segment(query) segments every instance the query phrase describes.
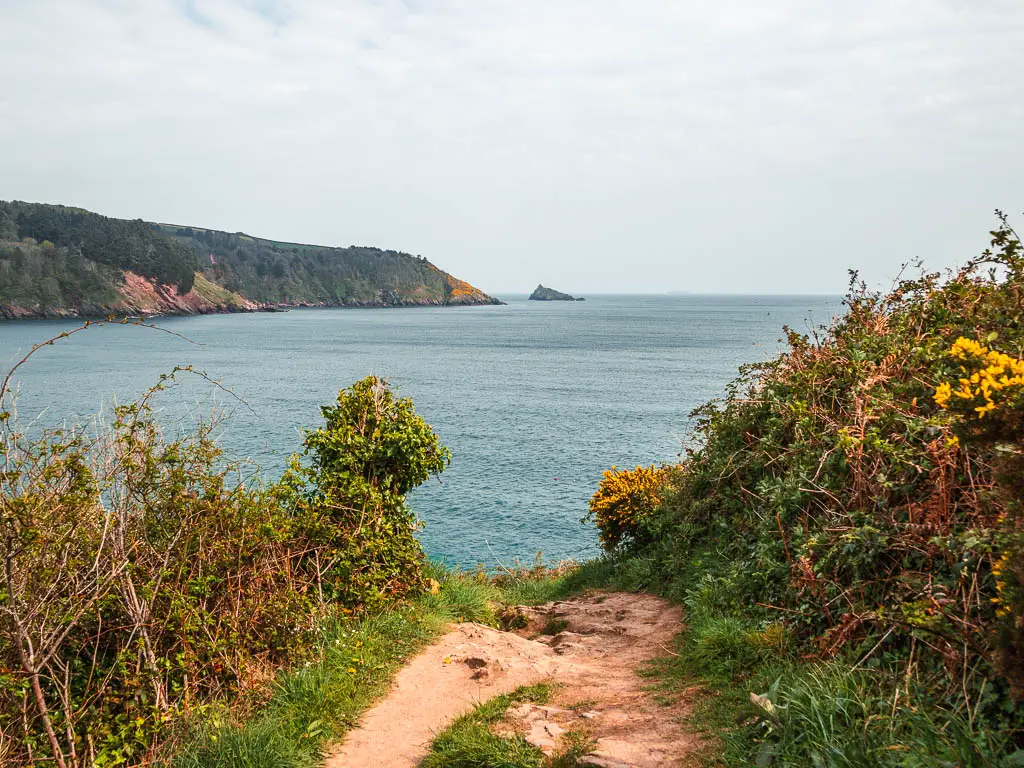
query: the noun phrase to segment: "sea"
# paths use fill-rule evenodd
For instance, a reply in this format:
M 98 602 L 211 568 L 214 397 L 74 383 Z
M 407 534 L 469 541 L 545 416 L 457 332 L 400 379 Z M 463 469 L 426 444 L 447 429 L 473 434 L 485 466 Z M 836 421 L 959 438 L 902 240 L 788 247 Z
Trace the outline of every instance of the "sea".
M 18 421 L 32 428 L 70 424 L 100 425 L 109 420 L 114 404 L 130 402 L 178 366 L 192 366 L 209 378 L 185 374 L 153 400 L 161 424 L 172 435 L 202 417 L 216 417 L 218 440 L 231 457 L 245 461 L 245 472 L 270 480 L 279 477 L 290 456 L 301 449 L 303 431 L 321 424 L 320 406 L 332 403 L 340 389 L 370 374 L 385 377 L 432 426 L 454 455 L 449 469 L 411 493 L 410 505 L 424 524 L 419 536 L 429 557 L 456 566 L 494 568 L 592 557 L 600 551 L 594 526 L 587 519 L 588 503 L 605 469 L 677 461 L 684 447 L 694 443 L 692 409 L 721 396 L 742 365 L 771 358 L 785 348 L 783 325 L 808 334 L 829 324 L 843 308 L 839 296 L 595 295 L 582 302 L 534 302 L 523 296 L 503 296 L 504 306 L 361 309 L 298 309 L 286 312 L 154 318 L 157 329 L 117 324 L 93 327 L 38 350 L 15 374 Z M 0 372 L 5 373 L 35 345 L 81 324 L 74 321 L 0 321 Z

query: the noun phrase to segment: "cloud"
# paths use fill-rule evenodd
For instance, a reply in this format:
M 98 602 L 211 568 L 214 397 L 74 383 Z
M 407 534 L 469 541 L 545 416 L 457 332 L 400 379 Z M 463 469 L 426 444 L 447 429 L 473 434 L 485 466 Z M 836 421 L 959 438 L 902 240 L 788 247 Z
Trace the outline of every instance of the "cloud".
M 976 6 L 957 0 L 876 0 L 841 6 L 799 0 L 694 2 L 583 0 L 384 0 L 338 4 L 319 0 L 44 0 L 15 4 L 0 1 L 0 64 L 7 73 L 0 97 L 0 197 L 68 202 L 116 215 L 179 221 L 304 241 L 377 244 L 416 252 L 489 290 L 528 290 L 539 281 L 567 290 L 841 291 L 848 265 L 881 280 L 915 254 L 943 265 L 967 258 L 983 246 L 992 207 L 1024 210 L 1020 184 L 1024 9 L 1007 1 Z

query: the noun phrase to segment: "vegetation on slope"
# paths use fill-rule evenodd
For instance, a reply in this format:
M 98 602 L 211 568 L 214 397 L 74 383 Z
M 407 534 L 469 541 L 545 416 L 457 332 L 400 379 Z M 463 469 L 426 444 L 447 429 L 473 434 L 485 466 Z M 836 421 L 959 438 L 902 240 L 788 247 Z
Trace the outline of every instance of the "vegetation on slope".
M 332 248 L 279 242 L 223 232 L 116 219 L 65 206 L 0 201 L 0 317 L 119 314 L 124 312 L 165 313 L 238 310 L 277 305 L 378 306 L 485 304 L 500 302 L 439 269 L 422 257 L 367 247 Z M 146 279 L 142 286 L 129 279 L 132 274 Z
M 192 248 L 197 253 L 199 266 L 209 279 L 257 302 L 341 305 L 378 305 L 492 303 L 491 299 L 478 290 L 438 269 L 424 258 L 390 250 L 355 246 L 336 248 L 272 241 L 243 234 L 171 225 L 159 225 L 160 230 Z
M 112 426 L 98 436 L 71 426 L 27 435 L 13 419 L 7 379 L 0 386 L 0 555 L 0 756 L 5 764 L 80 766 L 137 764 L 148 758 L 177 721 L 203 717 L 211 703 L 258 696 L 268 673 L 283 664 L 317 656 L 317 645 L 351 615 L 369 615 L 425 588 L 424 556 L 413 534 L 417 524 L 404 499 L 408 491 L 445 467 L 449 455 L 407 400 L 397 399 L 383 382 L 371 377 L 340 393 L 336 404 L 323 409 L 326 424 L 306 436 L 303 453 L 280 482 L 267 486 L 246 482 L 240 467 L 227 461 L 213 441 L 209 422 L 176 439 L 165 438 L 153 419 L 153 403 L 172 375 L 133 404 L 117 408 Z M 378 620 L 400 624 L 401 647 L 409 647 L 425 634 L 409 617 Z
M 20 314 L 15 308 L 38 308 L 38 314 L 45 316 L 53 314 L 64 308 L 80 308 L 84 314 L 99 315 L 119 301 L 117 289 L 121 274 L 116 268 L 89 260 L 76 250 L 57 246 L 48 241 L 38 244 L 34 242 L 3 242 L 0 237 L 0 316 Z
M 140 220 L 129 221 L 102 216 L 85 210 L 63 206 L 0 201 L 0 240 L 17 241 L 27 238 L 65 248 L 85 261 L 115 269 L 119 272 L 130 271 L 176 288 L 180 295 L 191 290 L 196 269 L 193 253 L 181 244 L 157 232 L 148 224 Z M 47 255 L 45 249 L 35 255 Z
M 987 252 L 947 278 L 935 273 L 899 281 L 888 293 L 875 293 L 854 282 L 844 315 L 822 334 L 808 337 L 789 331 L 790 351 L 769 362 L 746 368 L 724 399 L 697 410 L 702 445 L 668 473 L 657 504 L 628 506 L 641 495 L 617 492 L 624 504 L 595 507 L 607 544 L 620 544 L 635 580 L 665 589 L 689 608 L 679 661 L 731 691 L 734 717 L 758 716 L 730 732 L 731 756 L 768 765 L 878 766 L 1008 765 L 1024 758 L 1022 650 L 1024 646 L 1024 511 L 1021 506 L 1024 471 L 1024 362 L 1024 257 L 1019 240 L 1003 220 Z M 635 473 L 604 479 L 626 484 Z

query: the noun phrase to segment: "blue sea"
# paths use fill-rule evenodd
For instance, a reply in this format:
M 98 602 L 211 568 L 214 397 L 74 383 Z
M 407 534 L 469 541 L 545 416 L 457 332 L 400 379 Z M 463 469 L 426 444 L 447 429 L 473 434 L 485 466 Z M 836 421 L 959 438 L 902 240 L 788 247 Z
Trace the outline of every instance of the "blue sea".
M 371 373 L 384 377 L 414 404 L 454 453 L 450 469 L 414 492 L 410 503 L 425 525 L 420 537 L 430 557 L 466 567 L 532 562 L 539 552 L 547 562 L 592 556 L 599 551 L 593 525 L 581 522 L 604 468 L 674 461 L 692 435 L 691 409 L 721 395 L 740 365 L 774 356 L 781 350 L 784 324 L 805 332 L 828 322 L 842 309 L 839 297 L 799 296 L 592 296 L 584 302 L 534 302 L 511 296 L 505 306 L 381 309 L 305 309 L 290 312 L 158 318 L 155 322 L 171 333 L 116 325 L 93 328 L 41 350 L 18 372 L 18 418 L 39 426 L 107 419 L 113 403 L 132 400 L 177 365 L 194 365 L 233 393 L 188 376 L 157 399 L 160 420 L 173 432 L 202 414 L 223 416 L 218 437 L 231 456 L 251 459 L 253 469 L 269 479 L 278 477 L 289 455 L 300 448 L 303 430 L 320 424 L 319 406 L 332 402 L 338 390 Z M 78 322 L 0 322 L 0 370 L 5 372 L 31 347 Z

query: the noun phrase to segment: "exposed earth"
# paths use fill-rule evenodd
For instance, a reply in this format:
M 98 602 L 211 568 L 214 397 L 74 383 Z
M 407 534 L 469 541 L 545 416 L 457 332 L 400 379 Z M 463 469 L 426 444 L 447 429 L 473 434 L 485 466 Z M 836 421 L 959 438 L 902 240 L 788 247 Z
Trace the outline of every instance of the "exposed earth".
M 326 763 L 327 768 L 413 768 L 426 756 L 433 736 L 476 704 L 525 685 L 548 681 L 557 685 L 554 699 L 546 706 L 526 704 L 513 708 L 497 731 L 517 731 L 548 754 L 558 750 L 567 731 L 584 732 L 595 746 L 581 764 L 604 768 L 694 765 L 704 745 L 700 736 L 686 727 L 687 701 L 669 705 L 659 703 L 637 671 L 645 662 L 669 652 L 667 646 L 679 628 L 681 616 L 679 609 L 654 596 L 628 593 L 600 593 L 520 610 L 529 623 L 514 634 L 471 623 L 458 624 L 399 671 L 389 695 L 370 709 Z

